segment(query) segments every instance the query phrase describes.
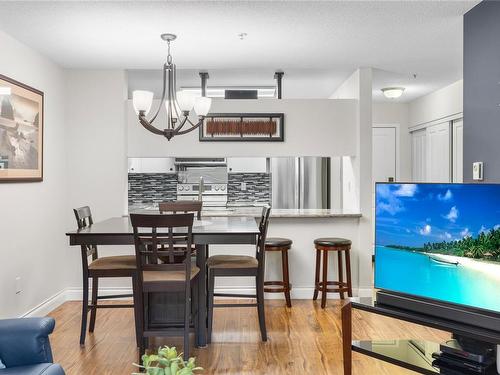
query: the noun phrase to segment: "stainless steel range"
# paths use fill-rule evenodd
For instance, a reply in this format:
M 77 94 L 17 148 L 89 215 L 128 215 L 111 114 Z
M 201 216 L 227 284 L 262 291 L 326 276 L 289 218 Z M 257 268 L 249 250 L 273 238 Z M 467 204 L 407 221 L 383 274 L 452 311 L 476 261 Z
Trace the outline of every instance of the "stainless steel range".
M 228 175 L 226 158 L 175 158 L 175 165 L 178 177 L 177 192 L 177 200 L 203 200 L 203 204 L 204 208 L 225 208 L 227 204 L 227 189 Z

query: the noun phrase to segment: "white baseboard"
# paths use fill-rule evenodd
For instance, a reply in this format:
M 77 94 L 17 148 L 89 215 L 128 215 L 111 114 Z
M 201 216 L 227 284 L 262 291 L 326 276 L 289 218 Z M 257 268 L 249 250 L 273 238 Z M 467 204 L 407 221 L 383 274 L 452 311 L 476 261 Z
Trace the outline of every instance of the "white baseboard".
M 48 315 L 52 311 L 67 301 L 66 296 L 66 289 L 64 289 L 50 297 L 41 303 L 25 313 L 20 316 L 21 318 L 30 317 L 42 317 Z
M 72 288 L 66 288 L 47 299 L 37 306 L 25 313 L 20 317 L 38 317 L 45 316 L 58 307 L 67 301 L 82 301 L 82 288 L 74 287 Z M 314 287 L 303 287 L 301 288 L 292 288 L 291 293 L 291 298 L 304 300 L 312 299 Z M 126 287 L 101 287 L 98 294 L 102 296 L 108 295 L 125 294 L 131 294 L 133 289 Z M 240 287 L 229 288 L 225 287 L 223 288 L 216 288 L 216 293 L 254 294 L 256 289 Z M 373 289 L 369 288 L 353 289 L 353 295 L 361 297 L 371 297 L 373 294 Z M 284 299 L 283 293 L 266 293 L 265 299 Z M 339 299 L 339 294 L 329 294 L 329 299 Z

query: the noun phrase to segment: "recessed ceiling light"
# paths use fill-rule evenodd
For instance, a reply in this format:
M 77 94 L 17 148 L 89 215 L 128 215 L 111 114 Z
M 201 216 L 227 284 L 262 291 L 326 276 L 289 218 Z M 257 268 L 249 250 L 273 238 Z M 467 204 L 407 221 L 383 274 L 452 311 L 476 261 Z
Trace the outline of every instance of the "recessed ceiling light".
M 393 99 L 401 97 L 403 93 L 405 90 L 405 88 L 401 87 L 389 87 L 385 88 L 382 88 L 381 90 L 386 98 Z
M 248 34 L 244 32 L 240 33 L 239 32 L 238 36 L 240 40 L 244 40 L 247 36 Z

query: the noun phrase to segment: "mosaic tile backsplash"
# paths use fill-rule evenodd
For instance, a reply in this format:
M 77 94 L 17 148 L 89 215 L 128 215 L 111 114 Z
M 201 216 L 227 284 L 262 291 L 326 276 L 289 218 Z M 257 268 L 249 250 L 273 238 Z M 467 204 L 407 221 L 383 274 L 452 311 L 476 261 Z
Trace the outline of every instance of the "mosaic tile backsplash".
M 128 202 L 129 206 L 148 204 L 155 204 L 164 201 L 169 201 L 176 200 L 177 179 L 177 175 L 173 173 L 135 173 L 128 175 L 129 190 L 128 191 Z M 230 173 L 228 176 L 228 204 L 238 204 L 271 203 L 271 175 L 267 173 Z M 242 190 L 242 183 L 246 183 L 246 190 Z
M 158 203 L 164 201 L 171 201 L 176 200 L 177 182 L 177 175 L 173 173 L 137 173 L 133 174 L 128 174 L 128 181 L 129 185 L 128 196 L 128 202 L 129 206 L 140 204 L 147 204 Z
M 243 203 L 271 203 L 271 174 L 267 173 L 229 173 L 228 178 L 228 204 Z M 242 183 L 246 184 L 246 190 L 242 190 Z

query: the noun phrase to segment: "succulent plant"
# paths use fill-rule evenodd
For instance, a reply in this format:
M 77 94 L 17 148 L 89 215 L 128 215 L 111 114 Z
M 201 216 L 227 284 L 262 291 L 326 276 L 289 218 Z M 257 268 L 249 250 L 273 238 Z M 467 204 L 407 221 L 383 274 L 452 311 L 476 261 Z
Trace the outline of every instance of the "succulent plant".
M 189 361 L 183 361 L 182 354 L 178 354 L 175 347 L 164 346 L 158 349 L 157 354 L 145 355 L 142 356 L 142 365 L 133 364 L 144 371 L 141 373 L 135 373 L 131 375 L 141 375 L 145 373 L 148 375 L 190 375 L 195 374 L 195 371 L 204 370 L 200 367 L 197 367 L 195 363 L 195 358 L 189 358 Z

